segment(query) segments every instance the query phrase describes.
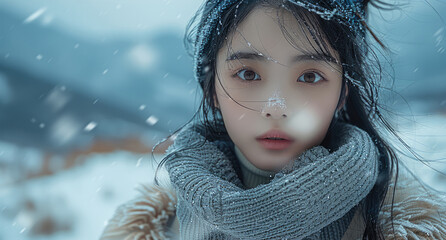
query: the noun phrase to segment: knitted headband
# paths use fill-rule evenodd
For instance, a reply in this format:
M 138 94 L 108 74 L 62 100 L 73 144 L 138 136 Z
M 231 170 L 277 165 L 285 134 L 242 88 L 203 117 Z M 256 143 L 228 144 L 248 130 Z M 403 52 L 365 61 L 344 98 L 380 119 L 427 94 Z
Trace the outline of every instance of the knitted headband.
M 220 34 L 218 24 L 221 24 L 221 14 L 230 7 L 237 3 L 236 9 L 244 0 L 212 0 L 207 4 L 211 4 L 214 6 L 207 16 L 202 16 L 202 21 L 197 32 L 195 45 L 194 64 L 194 70 L 195 76 L 201 87 L 203 87 L 204 81 L 202 77 L 209 69 L 204 66 L 206 63 L 206 59 L 204 59 L 204 54 L 209 48 L 211 44 L 211 36 L 218 35 Z M 365 35 L 365 31 L 361 22 L 365 15 L 365 8 L 362 0 L 329 0 L 329 4 L 334 8 L 330 10 L 320 6 L 310 0 L 282 0 L 304 8 L 319 15 L 322 18 L 327 20 L 334 19 L 341 23 L 349 26 L 352 31 L 357 32 L 361 35 Z

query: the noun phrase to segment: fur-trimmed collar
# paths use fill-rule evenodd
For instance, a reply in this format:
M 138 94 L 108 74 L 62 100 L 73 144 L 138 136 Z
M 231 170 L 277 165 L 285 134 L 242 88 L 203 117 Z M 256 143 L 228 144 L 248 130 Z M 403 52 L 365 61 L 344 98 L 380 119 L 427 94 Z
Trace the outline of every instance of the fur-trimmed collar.
M 393 226 L 390 218 L 392 197 L 394 186 L 394 178 L 388 190 L 385 203 L 380 213 L 379 222 L 387 239 L 407 240 L 412 239 L 446 239 L 446 198 L 432 190 L 428 190 L 418 183 L 414 176 L 408 172 L 400 172 L 397 182 L 393 207 Z M 153 239 L 177 239 L 178 223 L 175 217 L 176 198 L 174 189 L 170 187 L 161 187 L 154 184 L 146 184 L 139 188 L 140 193 L 138 197 L 119 207 L 105 229 L 100 239 L 106 240 L 129 239 L 137 240 L 142 239 L 148 240 Z M 342 240 L 361 239 L 364 229 L 362 219 L 358 210 Z

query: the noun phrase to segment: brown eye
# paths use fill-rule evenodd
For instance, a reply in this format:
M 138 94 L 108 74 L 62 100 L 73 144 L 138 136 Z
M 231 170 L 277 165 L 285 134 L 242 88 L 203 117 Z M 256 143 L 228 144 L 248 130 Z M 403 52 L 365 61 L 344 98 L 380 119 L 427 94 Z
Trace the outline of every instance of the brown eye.
M 298 78 L 298 81 L 302 82 L 311 83 L 316 83 L 323 79 L 318 73 L 314 72 L 307 72 L 309 73 L 305 73 Z
M 253 71 L 244 69 L 238 72 L 237 75 L 239 77 L 243 80 L 249 81 L 258 80 L 260 79 L 260 76 L 256 73 Z

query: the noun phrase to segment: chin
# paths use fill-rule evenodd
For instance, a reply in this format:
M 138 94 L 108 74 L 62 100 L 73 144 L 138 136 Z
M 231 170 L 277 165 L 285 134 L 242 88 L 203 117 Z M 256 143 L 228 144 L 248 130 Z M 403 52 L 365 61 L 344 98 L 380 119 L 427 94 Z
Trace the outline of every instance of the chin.
M 292 158 L 280 159 L 275 159 L 272 157 L 268 159 L 265 159 L 265 161 L 259 162 L 253 162 L 251 163 L 257 167 L 257 168 L 268 171 L 278 171 L 280 170 L 291 161 Z

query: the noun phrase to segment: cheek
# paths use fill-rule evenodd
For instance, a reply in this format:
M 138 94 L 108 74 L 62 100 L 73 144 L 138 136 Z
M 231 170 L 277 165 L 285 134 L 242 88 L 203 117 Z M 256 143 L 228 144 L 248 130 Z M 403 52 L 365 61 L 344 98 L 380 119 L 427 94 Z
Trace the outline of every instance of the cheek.
M 318 141 L 324 138 L 332 119 L 334 110 L 336 104 L 313 103 L 314 104 L 309 104 L 303 108 L 289 116 L 289 120 L 286 125 L 286 129 L 300 140 L 308 142 Z
M 227 129 L 229 130 L 235 128 L 242 128 L 245 123 L 246 119 L 246 109 L 242 107 L 235 102 L 224 93 L 221 89 L 217 89 L 216 94 L 217 92 L 217 98 L 219 107 L 224 121 Z
M 288 131 L 294 135 L 299 137 L 297 138 L 303 141 L 308 141 L 314 137 L 317 134 L 319 126 L 320 126 L 321 118 L 318 114 L 309 108 L 305 108 L 291 116 L 289 121 L 287 125 Z

